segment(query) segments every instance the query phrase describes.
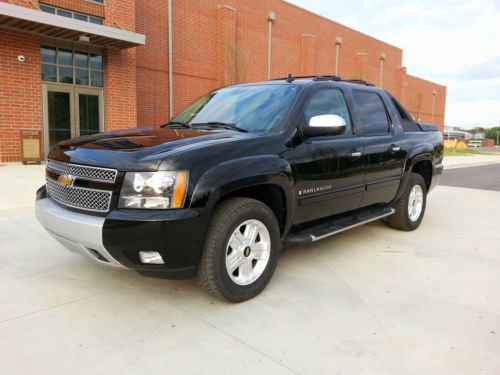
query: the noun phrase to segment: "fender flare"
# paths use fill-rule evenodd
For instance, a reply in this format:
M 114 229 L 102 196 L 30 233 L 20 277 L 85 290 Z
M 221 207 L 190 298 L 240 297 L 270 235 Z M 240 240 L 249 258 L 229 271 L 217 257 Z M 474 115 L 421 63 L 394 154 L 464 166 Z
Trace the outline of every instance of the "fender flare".
M 261 155 L 257 156 L 244 157 L 220 163 L 205 171 L 198 180 L 191 199 L 190 208 L 197 209 L 201 209 L 208 213 L 212 212 L 219 200 L 225 196 L 237 190 L 254 186 L 265 185 L 275 185 L 281 189 L 284 194 L 287 213 L 285 227 L 286 230 L 290 227 L 294 212 L 294 194 L 292 173 L 290 164 L 286 160 L 274 155 Z
M 403 170 L 402 178 L 401 183 L 395 198 L 394 201 L 396 201 L 400 198 L 404 191 L 408 182 L 411 172 L 414 166 L 418 163 L 422 161 L 429 161 L 432 165 L 434 148 L 430 143 L 423 143 L 425 144 L 420 144 L 413 148 L 408 151 Z

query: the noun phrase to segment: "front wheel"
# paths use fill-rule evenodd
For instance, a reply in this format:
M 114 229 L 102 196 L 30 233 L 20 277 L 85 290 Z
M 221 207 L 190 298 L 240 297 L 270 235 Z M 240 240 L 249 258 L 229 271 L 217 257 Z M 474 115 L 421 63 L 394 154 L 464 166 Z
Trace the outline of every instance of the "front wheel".
M 395 202 L 394 207 L 396 211 L 393 215 L 389 216 L 387 220 L 388 225 L 393 228 L 405 231 L 412 231 L 418 228 L 423 218 L 425 212 L 426 206 L 427 191 L 425 182 L 421 174 L 411 173 L 406 187 L 401 197 Z
M 217 207 L 211 220 L 198 273 L 200 283 L 203 288 L 212 295 L 234 302 L 241 302 L 253 298 L 261 292 L 271 279 L 277 264 L 280 248 L 280 236 L 279 227 L 274 213 L 264 204 L 259 201 L 247 198 L 233 198 L 223 202 Z

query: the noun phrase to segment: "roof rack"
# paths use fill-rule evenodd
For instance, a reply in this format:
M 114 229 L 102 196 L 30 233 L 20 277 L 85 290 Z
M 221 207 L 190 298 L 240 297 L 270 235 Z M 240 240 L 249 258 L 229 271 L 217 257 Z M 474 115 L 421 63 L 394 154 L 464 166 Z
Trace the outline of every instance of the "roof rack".
M 344 82 L 360 84 L 368 86 L 376 86 L 364 80 L 357 79 L 345 80 L 338 76 L 334 75 L 318 75 L 304 76 L 300 76 L 294 77 L 291 73 L 285 78 L 279 78 L 273 79 L 273 81 L 284 80 L 288 83 L 291 83 L 297 79 L 311 79 L 314 81 L 331 81 Z
M 374 87 L 375 85 L 364 80 L 357 79 L 353 79 L 351 80 L 344 80 L 344 82 L 346 82 L 360 84 L 368 86 L 372 86 Z

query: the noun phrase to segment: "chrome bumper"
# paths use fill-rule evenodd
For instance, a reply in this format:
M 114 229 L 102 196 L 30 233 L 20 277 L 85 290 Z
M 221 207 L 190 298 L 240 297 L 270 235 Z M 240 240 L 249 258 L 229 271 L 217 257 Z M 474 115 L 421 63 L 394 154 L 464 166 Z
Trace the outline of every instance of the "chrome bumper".
M 43 227 L 59 242 L 68 249 L 81 254 L 95 262 L 101 265 L 117 268 L 125 268 L 117 260 L 112 257 L 103 245 L 102 236 L 102 232 L 105 219 L 102 217 L 82 214 L 67 210 L 61 207 L 48 198 L 36 200 L 36 217 Z

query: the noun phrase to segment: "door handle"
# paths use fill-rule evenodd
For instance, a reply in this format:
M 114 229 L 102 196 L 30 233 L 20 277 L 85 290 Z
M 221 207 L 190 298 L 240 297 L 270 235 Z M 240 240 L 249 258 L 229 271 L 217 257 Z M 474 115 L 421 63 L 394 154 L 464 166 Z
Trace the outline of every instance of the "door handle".
M 349 152 L 345 155 L 348 157 L 354 158 L 358 158 L 362 156 L 362 153 L 359 151 L 352 151 L 350 152 Z
M 391 144 L 390 151 L 393 152 L 399 152 L 401 149 L 401 147 L 394 144 L 392 146 Z

